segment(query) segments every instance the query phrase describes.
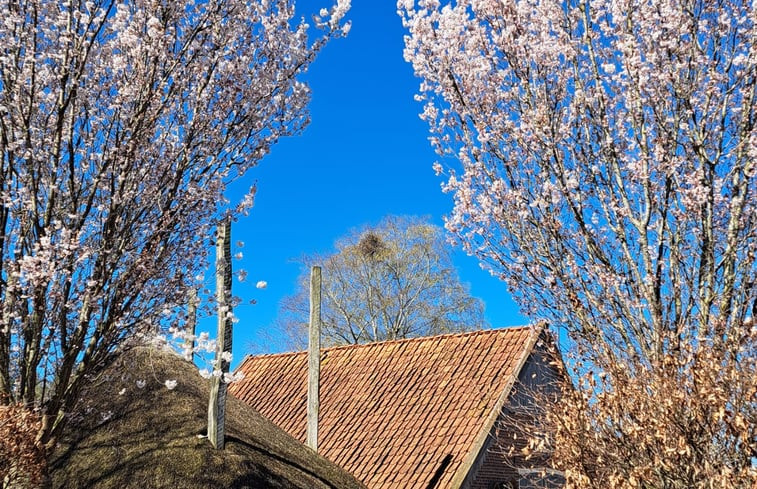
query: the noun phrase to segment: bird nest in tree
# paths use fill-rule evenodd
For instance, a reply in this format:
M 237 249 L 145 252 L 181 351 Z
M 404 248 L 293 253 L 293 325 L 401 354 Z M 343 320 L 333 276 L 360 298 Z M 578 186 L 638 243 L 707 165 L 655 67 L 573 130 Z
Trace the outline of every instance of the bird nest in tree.
M 366 232 L 361 238 L 357 246 L 359 253 L 363 256 L 370 259 L 375 259 L 388 248 L 380 236 L 372 232 Z

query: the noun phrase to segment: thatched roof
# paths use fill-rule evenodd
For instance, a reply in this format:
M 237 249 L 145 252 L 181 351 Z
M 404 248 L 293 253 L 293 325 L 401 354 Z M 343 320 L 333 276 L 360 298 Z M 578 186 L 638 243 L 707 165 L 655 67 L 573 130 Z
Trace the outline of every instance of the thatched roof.
M 228 396 L 226 422 L 226 450 L 214 450 L 206 438 L 208 383 L 190 363 L 173 354 L 146 347 L 138 347 L 120 355 L 115 363 L 96 378 L 84 394 L 79 413 L 73 417 L 51 459 L 51 472 L 54 488 L 169 488 L 173 489 L 210 488 L 358 488 L 362 485 L 345 471 L 298 442 L 238 400 Z M 165 384 L 166 380 L 177 380 L 176 388 L 169 390 Z

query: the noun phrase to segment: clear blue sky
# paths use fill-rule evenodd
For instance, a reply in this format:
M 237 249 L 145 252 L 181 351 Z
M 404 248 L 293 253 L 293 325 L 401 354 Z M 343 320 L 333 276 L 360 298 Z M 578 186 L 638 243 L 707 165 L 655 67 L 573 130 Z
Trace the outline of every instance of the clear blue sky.
M 451 211 L 452 198 L 439 190 L 442 179 L 434 174 L 432 167 L 436 157 L 428 142 L 428 127 L 418 116 L 422 106 L 413 99 L 419 84 L 402 55 L 404 31 L 393 0 L 354 0 L 348 19 L 352 19 L 352 28 L 348 36 L 328 44 L 303 79 L 312 88 L 311 123 L 301 135 L 280 141 L 260 165 L 245 176 L 244 185 L 257 181 L 258 189 L 255 205 L 249 215 L 236 222 L 232 231 L 233 241 L 244 240 L 243 260 L 234 260 L 234 268 L 244 268 L 249 274 L 244 284 L 234 280 L 233 291 L 244 303 L 234 310 L 240 320 L 234 327 L 234 365 L 248 353 L 277 352 L 285 349 L 282 336 L 272 328 L 280 300 L 294 291 L 300 268 L 293 260 L 304 254 L 332 251 L 335 240 L 351 229 L 367 223 L 376 223 L 386 214 L 430 216 L 434 223 L 442 225 L 444 215 Z M 484 300 L 488 322 L 495 327 L 522 324 L 527 321 L 520 316 L 503 283 L 481 270 L 476 259 L 456 250 L 455 259 L 462 281 L 469 284 L 473 295 Z M 328 5 L 328 0 L 297 0 L 297 11 L 309 15 Z M 268 289 L 254 289 L 258 280 L 268 281 Z M 205 322 L 204 328 L 215 328 Z

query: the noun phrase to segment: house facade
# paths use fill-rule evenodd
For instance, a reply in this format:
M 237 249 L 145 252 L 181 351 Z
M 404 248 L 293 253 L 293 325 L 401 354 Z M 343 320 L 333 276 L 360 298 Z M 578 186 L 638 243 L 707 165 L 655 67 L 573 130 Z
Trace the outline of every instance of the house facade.
M 507 396 L 506 400 L 486 438 L 480 450 L 474 450 L 475 459 L 459 485 L 455 482 L 450 487 L 469 489 L 555 489 L 564 487 L 564 475 L 549 468 L 548 456 L 535 454 L 525 461 L 520 451 L 531 434 L 530 430 L 541 414 L 539 406 L 535 404 L 532 394 L 534 390 L 543 395 L 547 390 L 556 395 L 556 382 L 560 374 L 549 362 L 553 358 L 548 349 L 547 344 L 537 341 L 518 375 L 518 379 Z
M 508 432 L 505 421 L 515 405 L 523 403 L 527 392 L 555 375 L 545 355 L 548 336 L 540 328 L 519 327 L 330 348 L 321 351 L 320 409 L 318 452 L 345 469 L 371 489 L 400 488 L 494 488 L 545 487 L 556 475 L 533 465 L 533 460 L 526 464 L 507 452 Z M 229 391 L 297 439 L 304 441 L 306 436 L 307 374 L 307 352 L 247 357 L 238 369 L 245 378 L 232 385 Z

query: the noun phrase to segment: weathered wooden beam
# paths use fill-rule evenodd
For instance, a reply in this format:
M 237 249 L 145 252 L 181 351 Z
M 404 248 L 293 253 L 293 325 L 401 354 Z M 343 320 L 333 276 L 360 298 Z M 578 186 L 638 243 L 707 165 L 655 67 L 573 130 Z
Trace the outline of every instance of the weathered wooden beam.
M 193 352 L 195 345 L 196 324 L 198 299 L 196 288 L 191 288 L 188 292 L 188 298 L 187 321 L 185 328 L 185 339 L 184 343 L 185 359 L 191 362 L 194 356 Z
M 228 359 L 232 349 L 232 311 L 231 288 L 232 278 L 230 245 L 231 239 L 231 218 L 227 217 L 218 228 L 216 246 L 216 297 L 218 312 L 218 329 L 216 355 L 214 369 L 214 374 L 211 378 L 211 388 L 208 412 L 208 437 L 212 445 L 217 449 L 223 449 L 225 442 L 225 406 L 227 391 L 227 385 L 224 381 L 224 374 L 228 373 L 230 365 Z
M 308 351 L 308 383 L 307 406 L 307 445 L 315 451 L 318 452 L 318 428 L 319 406 L 320 360 L 321 307 L 321 267 L 313 266 L 311 270 L 310 293 L 310 317 Z

